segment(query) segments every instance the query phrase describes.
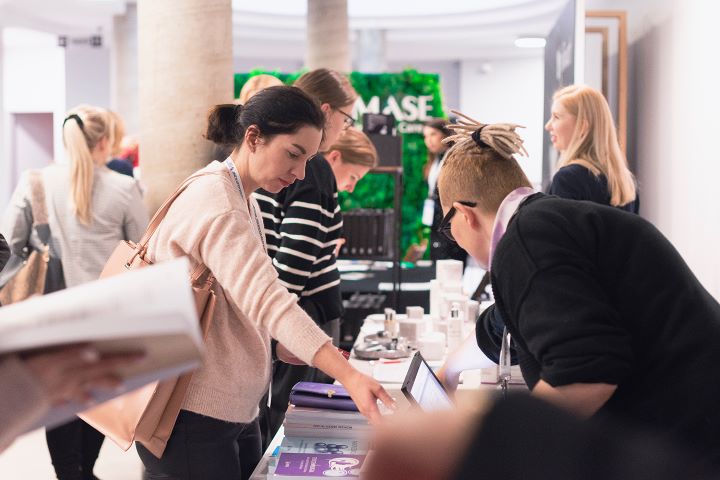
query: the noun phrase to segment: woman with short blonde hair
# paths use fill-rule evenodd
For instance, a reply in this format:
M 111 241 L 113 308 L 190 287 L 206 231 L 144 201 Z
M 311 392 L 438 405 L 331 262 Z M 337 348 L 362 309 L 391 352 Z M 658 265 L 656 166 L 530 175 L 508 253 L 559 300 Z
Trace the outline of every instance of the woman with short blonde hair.
M 243 105 L 253 96 L 260 91 L 269 87 L 283 85 L 283 82 L 278 78 L 269 74 L 260 74 L 251 77 L 247 80 L 241 89 L 239 96 L 235 103 Z
M 627 160 L 619 145 L 615 126 L 609 106 L 603 94 L 587 85 L 572 85 L 559 90 L 554 94 L 551 117 L 544 128 L 549 132 L 554 147 L 560 152 L 557 171 L 554 176 L 548 192 L 561 197 L 579 200 L 588 200 L 617 207 L 637 213 L 638 207 L 635 179 L 628 167 Z
M 337 141 L 329 147 L 328 151 L 324 155 L 332 170 L 337 184 L 337 191 L 353 192 L 357 182 L 367 174 L 369 170 L 377 166 L 378 159 L 376 148 L 366 134 L 354 128 L 350 128 L 341 133 Z

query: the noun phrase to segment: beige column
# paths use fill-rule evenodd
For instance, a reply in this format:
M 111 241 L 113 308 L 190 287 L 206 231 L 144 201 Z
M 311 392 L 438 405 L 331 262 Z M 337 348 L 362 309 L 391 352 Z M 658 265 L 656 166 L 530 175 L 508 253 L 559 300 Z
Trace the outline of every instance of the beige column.
M 349 31 L 347 0 L 307 0 L 308 9 L 307 16 L 307 31 L 306 66 L 310 69 L 323 67 L 332 68 L 341 72 L 349 72 L 351 66 L 350 62 Z
M 208 163 L 211 159 L 212 143 L 204 139 L 208 111 L 214 104 L 231 102 L 233 93 L 232 58 L 232 17 L 231 0 L 153 0 L 138 2 L 139 64 L 140 160 L 142 182 L 147 187 L 146 202 L 152 213 L 185 177 Z

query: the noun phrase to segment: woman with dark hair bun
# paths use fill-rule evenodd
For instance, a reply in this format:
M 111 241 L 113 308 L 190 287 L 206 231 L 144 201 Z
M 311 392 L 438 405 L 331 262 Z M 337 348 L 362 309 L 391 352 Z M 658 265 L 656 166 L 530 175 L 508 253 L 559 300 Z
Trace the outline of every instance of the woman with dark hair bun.
M 283 361 L 313 365 L 339 381 L 346 387 L 362 413 L 373 419 L 379 418 L 377 398 L 392 406 L 392 400 L 378 382 L 354 369 L 332 345 L 329 338 L 297 304 L 297 298 L 282 285 L 267 253 L 259 207 L 250 194 L 259 188 L 276 193 L 305 176 L 306 162 L 316 154 L 323 138 L 324 115 L 315 101 L 296 87 L 276 86 L 260 91 L 244 105 L 219 105 L 210 113 L 206 137 L 216 143 L 234 146 L 225 162 L 216 161 L 199 171 L 172 205 L 148 246 L 148 256 L 155 263 L 186 255 L 194 268 L 203 263 L 215 278 L 216 305 L 213 320 L 206 338 L 204 363 L 194 374 L 173 431 L 160 459 L 139 443 L 137 449 L 146 469 L 146 479 L 247 479 L 262 456 L 257 416 L 259 401 L 267 389 L 271 372 L 271 339 L 277 339 L 277 357 Z

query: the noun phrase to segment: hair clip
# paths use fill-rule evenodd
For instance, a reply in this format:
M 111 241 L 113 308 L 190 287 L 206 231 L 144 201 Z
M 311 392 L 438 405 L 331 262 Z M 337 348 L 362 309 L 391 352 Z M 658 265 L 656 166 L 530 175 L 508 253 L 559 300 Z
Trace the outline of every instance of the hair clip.
M 482 130 L 488 125 L 482 125 L 481 127 L 474 131 L 471 135 L 471 137 L 475 142 L 478 146 L 482 148 L 488 147 L 490 146 L 481 139 L 481 134 Z
M 84 124 L 81 118 L 76 114 L 70 114 L 64 119 L 63 123 L 63 127 L 64 127 L 66 122 L 71 119 L 74 119 L 77 123 L 81 130 L 84 130 Z

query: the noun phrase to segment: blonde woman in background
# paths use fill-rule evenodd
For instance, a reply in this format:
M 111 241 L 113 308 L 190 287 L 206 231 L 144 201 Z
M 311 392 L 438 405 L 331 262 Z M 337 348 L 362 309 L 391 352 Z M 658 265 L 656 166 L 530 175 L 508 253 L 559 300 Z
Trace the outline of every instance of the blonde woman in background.
M 233 101 L 237 105 L 244 105 L 253 96 L 260 91 L 268 87 L 284 85 L 282 81 L 273 75 L 265 74 L 261 74 L 250 77 L 242 87 L 238 98 Z M 223 145 L 214 145 L 211 160 L 223 160 L 229 156 L 232 152 L 233 146 Z
M 111 115 L 104 109 L 86 105 L 81 105 L 71 110 L 63 122 L 63 139 L 69 163 L 55 164 L 41 169 L 50 229 L 50 253 L 62 260 L 65 285 L 71 287 L 97 279 L 106 261 L 120 240 L 138 241 L 149 222 L 137 181 L 107 169 L 106 165 L 111 153 L 113 135 Z M 103 440 L 103 436 L 79 419 L 46 433 L 53 465 L 59 479 L 93 479 L 93 467 Z M 1 232 L 6 238 L 13 253 L 20 254 L 28 242 L 33 229 L 29 175 L 25 173 L 21 178 L 3 218 Z
M 545 126 L 553 145 L 560 153 L 557 169 L 547 193 L 564 198 L 589 201 L 612 206 L 634 213 L 639 212 L 639 203 L 634 176 L 629 170 L 626 158 L 619 145 L 612 114 L 605 98 L 599 91 L 584 85 L 572 85 L 558 90 L 554 95 L 550 118 Z
M 341 133 L 337 140 L 323 156 L 330 165 L 337 185 L 337 191 L 344 191 L 352 193 L 357 184 L 372 168 L 376 167 L 378 161 L 376 148 L 366 134 L 354 128 L 350 128 Z
M 269 87 L 283 85 L 283 82 L 278 78 L 272 75 L 266 74 L 261 74 L 250 77 L 242 87 L 238 99 L 234 102 L 237 104 L 244 104 L 259 91 Z

